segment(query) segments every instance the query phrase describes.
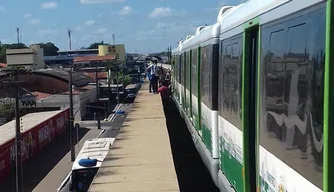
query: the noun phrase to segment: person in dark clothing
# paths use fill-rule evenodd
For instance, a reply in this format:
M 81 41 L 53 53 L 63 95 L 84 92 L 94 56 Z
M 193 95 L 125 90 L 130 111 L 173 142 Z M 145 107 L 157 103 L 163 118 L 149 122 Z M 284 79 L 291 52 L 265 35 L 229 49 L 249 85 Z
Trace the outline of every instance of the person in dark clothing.
M 148 76 L 149 84 L 149 93 L 151 93 L 153 88 L 153 85 L 152 76 L 149 72 L 147 75 Z
M 153 78 L 154 74 L 154 70 L 153 72 L 154 68 L 154 64 L 151 64 L 146 70 L 148 79 L 149 81 L 149 93 L 151 93 L 153 89 L 154 94 L 155 93 L 154 84 L 154 76 Z

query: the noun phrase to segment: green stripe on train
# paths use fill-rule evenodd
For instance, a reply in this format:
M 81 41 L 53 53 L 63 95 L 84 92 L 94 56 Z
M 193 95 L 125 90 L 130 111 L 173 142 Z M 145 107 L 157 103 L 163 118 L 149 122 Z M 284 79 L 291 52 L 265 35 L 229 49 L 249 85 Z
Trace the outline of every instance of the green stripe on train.
M 243 192 L 244 190 L 243 183 L 243 179 L 242 172 L 243 166 L 236 158 L 232 156 L 230 152 L 223 147 L 226 145 L 228 145 L 226 148 L 229 149 L 231 148 L 227 142 L 225 145 L 225 141 L 223 137 L 220 137 L 220 146 L 219 150 L 220 156 L 219 162 L 220 160 L 220 168 L 222 171 L 226 176 L 228 180 L 237 192 Z
M 210 152 L 211 155 L 212 153 L 212 135 L 211 131 L 206 124 L 202 123 L 202 138 L 203 142 L 207 148 Z

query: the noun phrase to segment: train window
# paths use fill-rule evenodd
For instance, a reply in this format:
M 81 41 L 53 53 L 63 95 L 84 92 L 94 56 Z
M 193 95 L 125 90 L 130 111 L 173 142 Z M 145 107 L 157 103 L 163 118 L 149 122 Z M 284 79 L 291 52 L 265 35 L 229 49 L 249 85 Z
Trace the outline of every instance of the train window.
M 184 84 L 184 74 L 185 76 L 184 71 L 185 67 L 184 58 L 184 54 L 181 54 L 180 58 L 181 56 L 180 63 L 181 67 L 180 68 L 180 75 L 179 73 L 180 78 L 180 82 L 183 86 Z
M 177 66 L 177 78 L 179 84 L 180 82 L 181 77 L 180 79 L 181 70 L 180 55 L 178 55 L 176 56 Z
M 198 62 L 197 64 L 198 58 L 198 51 L 199 50 L 196 49 L 192 50 L 192 63 L 191 61 L 192 65 L 192 94 L 197 97 L 198 97 L 198 86 L 197 88 L 198 84 L 197 80 L 198 78 L 198 74 L 197 70 Z
M 263 117 L 260 126 L 260 144 L 267 150 L 319 188 L 322 189 L 323 144 L 322 140 L 323 132 L 323 109 L 325 46 L 325 9 L 321 9 L 316 11 L 274 26 L 268 27 L 264 26 L 262 33 L 262 68 L 265 72 L 260 85 L 264 85 L 261 96 L 264 101 L 261 111 Z M 281 31 L 276 29 L 281 27 Z
M 212 65 L 211 72 L 212 76 L 210 86 L 211 84 L 210 91 L 211 89 L 212 105 L 212 109 L 217 111 L 218 109 L 218 82 L 219 76 L 218 78 L 219 64 L 219 44 L 214 44 L 212 47 Z
M 221 112 L 222 110 L 221 116 L 222 116 L 227 120 L 229 120 L 230 97 L 228 96 L 230 95 L 229 90 L 230 78 L 228 70 L 228 63 L 231 61 L 229 61 L 231 58 L 231 44 L 225 45 L 224 46 L 225 40 L 223 43 L 222 67 L 221 66 L 222 72 L 222 82 L 220 88 L 222 93 Z
M 186 53 L 186 57 L 187 67 L 186 72 L 187 70 L 187 79 L 186 83 L 187 85 L 187 89 L 190 90 L 191 83 L 190 85 L 191 74 L 190 71 L 191 73 L 191 53 L 190 51 Z
M 242 129 L 241 124 L 242 88 L 242 51 L 243 47 L 242 42 L 243 42 L 242 35 L 239 35 L 223 41 L 222 46 L 221 62 L 220 73 L 219 71 L 220 76 L 219 89 L 219 114 L 225 119 L 234 125 L 241 130 Z
M 201 52 L 201 58 L 202 62 L 201 63 L 201 78 L 200 76 L 201 82 L 200 81 L 201 91 L 201 100 L 204 104 L 210 108 L 212 108 L 209 106 L 211 106 L 209 98 L 209 86 L 210 80 L 209 82 L 210 77 L 210 73 L 209 71 L 211 63 L 209 51 L 209 46 L 205 46 L 207 47 L 202 47 Z

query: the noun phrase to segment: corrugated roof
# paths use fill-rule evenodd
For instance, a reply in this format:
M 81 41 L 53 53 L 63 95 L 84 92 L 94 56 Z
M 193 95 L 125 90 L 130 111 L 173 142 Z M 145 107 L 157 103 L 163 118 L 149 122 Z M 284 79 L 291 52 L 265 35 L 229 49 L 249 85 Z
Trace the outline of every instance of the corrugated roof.
M 69 72 L 64 70 L 52 69 L 41 69 L 43 70 L 38 70 L 31 72 L 34 74 L 38 74 L 43 75 L 52 76 L 68 83 L 69 81 Z M 77 72 L 73 72 L 72 75 L 72 81 L 73 85 L 78 86 L 76 87 L 81 87 L 86 86 L 89 82 L 90 84 L 90 77 L 87 76 L 83 74 Z
M 33 128 L 43 122 L 49 119 L 62 111 L 63 110 L 56 110 L 58 111 L 43 112 L 35 113 L 31 113 L 26 115 L 21 118 L 21 131 L 22 133 L 27 131 Z M 1 145 L 9 141 L 15 137 L 15 120 L 13 120 L 1 126 L 0 127 L 0 145 Z

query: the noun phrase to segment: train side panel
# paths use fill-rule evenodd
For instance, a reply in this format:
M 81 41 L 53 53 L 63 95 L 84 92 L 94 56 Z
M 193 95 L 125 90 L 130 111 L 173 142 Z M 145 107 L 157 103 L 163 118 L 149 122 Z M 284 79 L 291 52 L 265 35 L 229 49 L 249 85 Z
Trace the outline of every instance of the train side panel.
M 323 191 L 323 114 L 324 80 L 326 15 L 325 5 L 317 5 L 298 12 L 270 23 L 264 24 L 262 28 L 261 44 L 262 50 L 261 60 L 260 103 L 260 140 L 259 161 L 261 186 L 262 191 L 276 190 L 319 192 Z

